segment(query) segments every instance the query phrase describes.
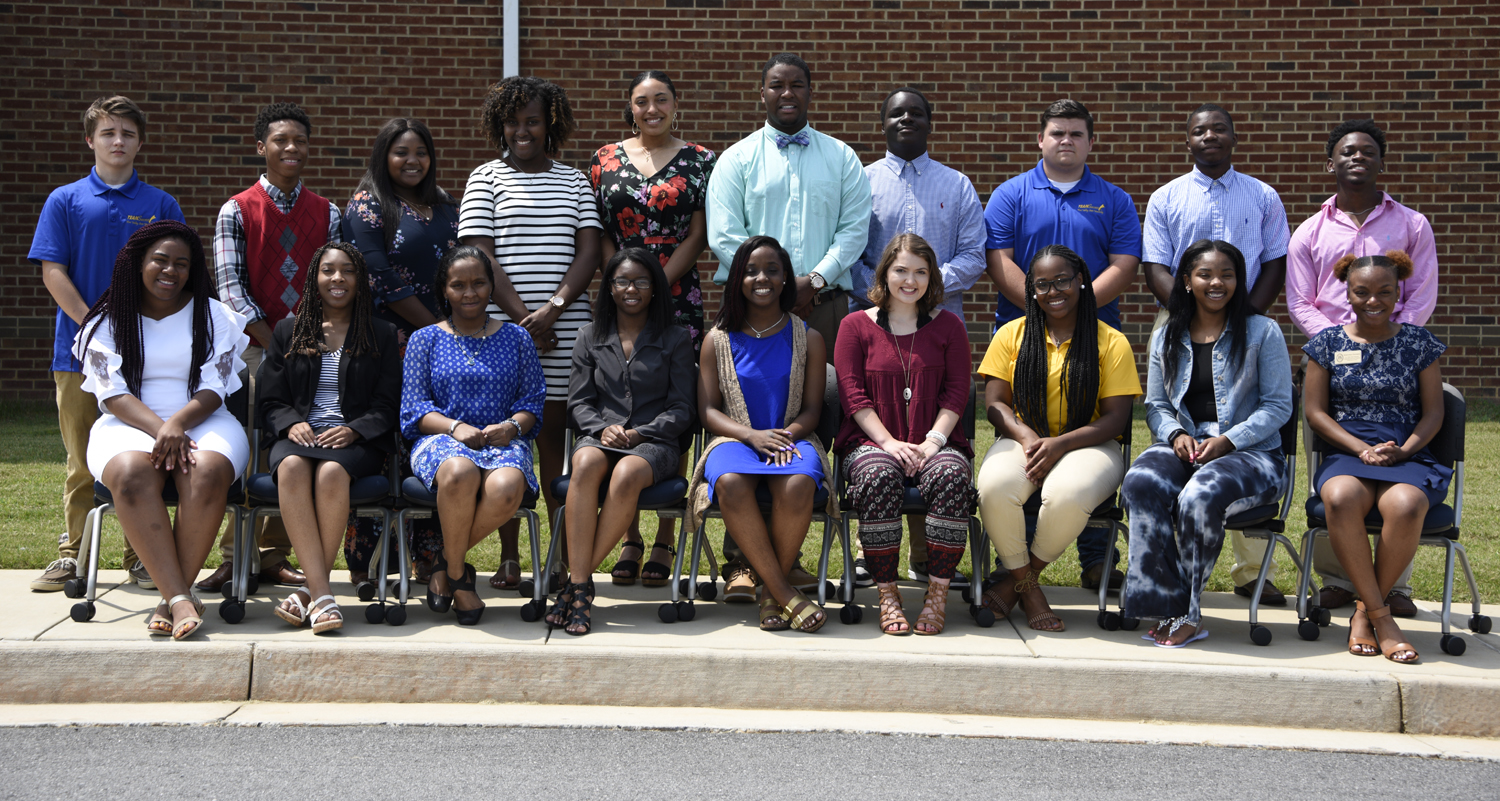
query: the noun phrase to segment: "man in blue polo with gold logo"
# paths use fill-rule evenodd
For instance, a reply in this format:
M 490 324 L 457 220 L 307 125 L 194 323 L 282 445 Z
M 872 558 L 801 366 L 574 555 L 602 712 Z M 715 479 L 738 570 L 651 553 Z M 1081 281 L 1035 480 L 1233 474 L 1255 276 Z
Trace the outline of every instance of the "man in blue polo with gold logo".
M 1062 244 L 1079 254 L 1089 267 L 1100 320 L 1119 330 L 1118 298 L 1134 283 L 1142 251 L 1142 230 L 1135 205 L 1129 194 L 1092 173 L 1085 164 L 1094 143 L 1094 120 L 1084 105 L 1068 98 L 1054 102 L 1042 114 L 1038 145 L 1042 156 L 1035 168 L 1006 181 L 992 193 L 985 210 L 987 273 L 1000 289 L 996 314 L 996 328 L 1024 315 L 1026 275 L 1032 256 L 1045 245 Z M 1112 530 L 1086 529 L 1077 541 L 1083 587 L 1096 590 L 1104 574 L 1104 555 Z M 1123 574 L 1112 568 L 1109 581 L 1116 589 L 1123 580 Z

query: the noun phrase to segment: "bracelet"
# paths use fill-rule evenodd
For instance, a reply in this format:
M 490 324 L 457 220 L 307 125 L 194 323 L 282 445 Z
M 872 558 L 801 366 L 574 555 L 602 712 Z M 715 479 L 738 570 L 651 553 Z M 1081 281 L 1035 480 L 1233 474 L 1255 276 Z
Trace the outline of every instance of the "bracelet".
M 925 437 L 927 439 L 934 440 L 939 446 L 939 448 L 945 447 L 948 441 L 948 437 L 935 429 L 928 431 Z
M 517 436 L 523 436 L 524 434 L 520 423 L 513 417 L 509 417 L 501 423 L 509 422 L 514 426 L 516 430 Z
M 455 419 L 450 426 L 447 432 L 448 436 L 452 436 L 457 427 L 462 424 L 462 421 Z

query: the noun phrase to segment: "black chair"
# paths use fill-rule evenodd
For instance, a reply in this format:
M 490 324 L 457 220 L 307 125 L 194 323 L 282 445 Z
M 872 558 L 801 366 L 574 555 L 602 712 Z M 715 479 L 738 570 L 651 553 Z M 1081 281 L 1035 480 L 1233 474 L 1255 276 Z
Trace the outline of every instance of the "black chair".
M 687 479 L 681 476 L 674 476 L 645 488 L 639 495 L 636 506 L 638 511 L 652 511 L 660 518 L 682 519 L 686 512 Z M 566 500 L 570 482 L 571 458 L 575 449 L 576 433 L 571 427 L 566 431 L 564 473 L 551 483 L 551 492 L 560 502 L 547 554 L 546 569 L 536 574 L 551 577 L 559 562 L 560 543 L 565 536 L 565 518 Z M 705 600 L 714 600 L 717 591 L 712 581 L 699 587 L 698 595 Z M 539 619 L 540 615 L 528 605 L 522 607 L 522 617 L 529 622 Z M 598 504 L 602 505 L 607 495 L 609 484 L 607 476 L 599 489 Z M 696 443 L 699 435 L 693 434 L 691 440 Z M 557 587 L 549 587 L 549 591 L 556 591 Z M 662 608 L 673 607 L 671 603 Z
M 839 586 L 847 588 L 846 605 L 840 610 L 840 621 L 846 624 L 858 624 L 862 619 L 863 608 L 853 602 L 853 573 L 849 553 L 852 546 L 851 525 L 859 517 L 848 494 L 842 455 L 832 454 L 834 481 L 840 512 L 839 524 L 836 528 L 845 544 L 845 581 Z M 928 508 L 913 480 L 907 480 L 900 510 L 902 516 L 927 514 Z M 976 390 L 971 381 L 967 405 L 958 425 L 972 445 L 975 436 Z M 820 586 L 826 582 L 831 540 L 825 533 L 819 567 Z M 977 517 L 971 514 L 969 524 L 971 542 L 981 526 Z M 976 586 L 980 575 L 975 570 L 971 559 L 970 587 Z M 966 603 L 972 603 L 973 594 L 971 588 L 964 588 L 960 591 Z M 838 404 L 837 409 L 842 427 L 842 407 Z M 989 624 L 993 624 L 992 612 Z
M 1455 574 L 1455 556 L 1462 567 L 1470 590 L 1472 609 L 1467 628 L 1479 635 L 1491 632 L 1491 618 L 1482 614 L 1480 594 L 1463 546 L 1459 543 L 1464 493 L 1464 457 L 1466 422 L 1466 402 L 1460 391 L 1445 382 L 1443 386 L 1444 415 L 1443 424 L 1428 446 L 1435 460 L 1454 470 L 1450 491 L 1451 501 L 1430 507 L 1424 520 L 1419 546 L 1442 547 L 1446 553 L 1440 646 L 1448 655 L 1459 656 L 1466 651 L 1466 640 L 1451 632 L 1452 591 Z M 1313 547 L 1317 536 L 1328 536 L 1324 503 L 1314 491 L 1312 479 L 1324 454 L 1335 449 L 1308 427 L 1309 461 L 1309 496 L 1305 505 L 1308 529 L 1304 535 L 1301 582 L 1299 586 L 1298 633 L 1304 639 L 1313 640 L 1318 637 L 1320 626 L 1328 626 L 1331 620 L 1330 610 L 1312 604 L 1311 574 L 1313 567 Z M 1365 517 L 1368 534 L 1379 535 L 1383 522 L 1377 507 Z
M 689 548 L 689 534 L 685 529 L 680 532 L 678 548 L 670 578 L 671 600 L 659 608 L 659 616 L 663 622 L 690 621 L 695 617 L 694 600 L 699 597 L 711 601 L 717 592 L 712 582 L 698 583 L 698 566 L 705 549 L 710 549 L 711 572 L 713 570 L 711 548 L 707 540 L 707 521 L 711 518 L 723 519 L 718 503 L 714 502 L 709 505 L 691 541 L 690 575 L 686 580 L 682 578 L 683 561 Z M 839 404 L 836 373 L 829 364 L 826 378 L 823 407 L 815 433 L 825 446 L 831 445 L 837 434 Z M 825 543 L 835 522 L 825 511 L 829 497 L 829 477 L 825 476 L 813 499 L 813 523 L 823 524 Z M 844 544 L 846 570 L 843 584 L 845 603 L 853 603 L 852 555 L 846 538 Z M 755 492 L 763 516 L 770 516 L 772 501 L 768 487 L 762 482 Z M 826 599 L 827 581 L 820 575 L 818 599 L 820 607 Z M 695 463 L 702 453 L 704 434 L 695 450 Z

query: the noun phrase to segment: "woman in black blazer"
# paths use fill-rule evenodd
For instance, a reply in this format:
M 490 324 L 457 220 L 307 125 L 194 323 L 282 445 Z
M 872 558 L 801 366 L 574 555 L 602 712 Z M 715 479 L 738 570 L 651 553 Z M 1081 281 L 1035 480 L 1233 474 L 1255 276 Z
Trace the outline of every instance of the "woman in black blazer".
M 696 403 L 696 372 L 691 334 L 685 328 L 672 324 L 670 285 L 657 257 L 640 248 L 621 249 L 605 266 L 601 289 L 594 307 L 594 321 L 581 329 L 573 350 L 568 402 L 570 424 L 582 433 L 572 455 L 565 519 L 571 582 L 562 588 L 546 622 L 575 636 L 589 632 L 594 588 L 591 576 L 624 535 L 634 519 L 640 492 L 679 473 L 681 438 L 690 431 Z M 610 488 L 600 508 L 600 486 L 607 481 Z
M 297 315 L 277 323 L 258 378 L 259 406 L 264 429 L 271 438 L 271 473 L 278 486 L 280 505 L 288 536 L 308 581 L 306 587 L 291 594 L 274 612 L 295 627 L 310 622 L 315 634 L 341 628 L 343 619 L 329 587 L 330 572 L 348 523 L 351 481 L 378 473 L 392 448 L 400 398 L 402 372 L 396 327 L 372 316 L 372 297 L 365 263 L 358 249 L 348 243 L 330 243 L 318 249 L 312 258 Z

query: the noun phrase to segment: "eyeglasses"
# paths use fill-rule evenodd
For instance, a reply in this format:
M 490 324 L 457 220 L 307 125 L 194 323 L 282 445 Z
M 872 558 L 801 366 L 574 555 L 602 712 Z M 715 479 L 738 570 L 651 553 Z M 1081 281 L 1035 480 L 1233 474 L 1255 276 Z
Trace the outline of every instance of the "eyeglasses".
M 651 289 L 653 284 L 652 279 L 643 278 L 639 279 L 615 278 L 610 282 L 614 288 L 622 291 L 628 289 L 633 285 L 638 291 L 645 291 Z
M 1033 281 L 1034 293 L 1038 297 L 1049 294 L 1055 289 L 1058 291 L 1066 291 L 1078 276 L 1077 272 L 1073 275 L 1051 281 L 1037 280 Z

